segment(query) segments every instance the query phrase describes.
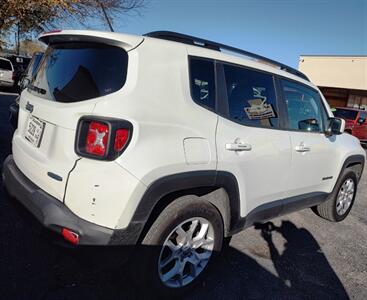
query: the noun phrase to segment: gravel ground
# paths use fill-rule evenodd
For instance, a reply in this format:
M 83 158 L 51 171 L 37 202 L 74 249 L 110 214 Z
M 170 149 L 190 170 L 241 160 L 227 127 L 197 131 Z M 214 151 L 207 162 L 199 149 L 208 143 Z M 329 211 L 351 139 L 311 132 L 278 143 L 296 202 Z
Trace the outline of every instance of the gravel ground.
M 365 173 L 359 187 L 357 199 L 350 216 L 343 222 L 336 224 L 325 221 L 313 214 L 311 210 L 306 210 L 273 220 L 273 231 L 267 234 L 259 228 L 251 228 L 234 236 L 228 250 L 222 255 L 205 282 L 190 294 L 187 299 L 325 299 L 367 299 L 367 171 Z M 119 253 L 104 255 L 102 251 L 88 250 L 75 252 L 52 244 L 38 229 L 37 225 L 24 220 L 22 211 L 15 210 L 11 200 L 1 187 L 0 194 L 0 299 L 89 299 L 135 299 L 139 298 L 137 289 L 133 287 L 127 269 L 123 267 L 104 267 L 105 263 L 118 257 Z M 7 94 L 0 94 L 0 163 L 10 152 L 11 130 L 7 122 L 8 113 L 7 108 L 14 96 Z M 138 290 L 144 290 L 144 282 Z

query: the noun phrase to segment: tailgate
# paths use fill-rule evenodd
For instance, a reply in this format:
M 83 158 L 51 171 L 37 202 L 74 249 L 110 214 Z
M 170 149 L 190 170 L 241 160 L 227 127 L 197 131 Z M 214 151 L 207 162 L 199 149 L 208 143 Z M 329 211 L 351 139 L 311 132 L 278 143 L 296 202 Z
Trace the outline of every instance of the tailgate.
M 94 107 L 94 103 L 82 103 L 77 106 L 73 105 L 68 107 L 59 103 L 44 100 L 36 97 L 27 92 L 23 92 L 20 103 L 18 129 L 15 133 L 13 139 L 13 154 L 15 162 L 19 169 L 33 182 L 43 190 L 54 197 L 62 201 L 68 176 L 78 158 L 74 151 L 75 134 L 77 121 L 82 115 L 91 114 Z M 29 135 L 30 130 L 35 132 L 39 130 L 38 137 L 32 139 Z M 38 126 L 43 128 L 34 128 Z
M 27 90 L 22 93 L 20 103 L 18 127 L 13 139 L 13 152 L 14 160 L 19 169 L 33 182 L 43 190 L 62 202 L 69 174 L 79 158 L 75 152 L 74 147 L 77 125 L 80 118 L 85 115 L 91 115 L 97 102 L 105 100 L 108 95 L 119 91 L 125 84 L 127 73 L 128 55 L 126 49 L 133 47 L 131 43 L 115 40 L 123 35 L 104 34 L 109 37 L 104 39 L 95 32 L 95 36 L 90 36 L 91 32 L 80 34 L 73 31 L 72 33 L 54 34 L 44 36 L 40 39 L 49 44 L 41 63 Z M 138 43 L 142 39 L 131 38 L 130 42 Z

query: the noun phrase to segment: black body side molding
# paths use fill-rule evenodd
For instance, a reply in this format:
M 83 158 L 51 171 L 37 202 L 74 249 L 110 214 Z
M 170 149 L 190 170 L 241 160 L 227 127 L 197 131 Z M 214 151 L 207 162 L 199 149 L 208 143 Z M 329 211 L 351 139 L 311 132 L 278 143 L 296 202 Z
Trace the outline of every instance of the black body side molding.
M 142 231 L 157 204 L 162 198 L 171 193 L 190 190 L 195 194 L 194 189 L 209 188 L 209 192 L 218 189 L 223 188 L 228 196 L 228 201 L 222 205 L 228 205 L 228 216 L 222 216 L 229 218 L 228 223 L 227 234 L 231 235 L 253 225 L 254 223 L 264 221 L 278 216 L 314 206 L 326 201 L 329 194 L 321 192 L 314 192 L 285 199 L 281 199 L 258 206 L 245 217 L 241 217 L 240 212 L 240 201 L 239 186 L 236 178 L 232 173 L 224 171 L 206 170 L 208 171 L 196 171 L 170 175 L 159 179 L 148 187 L 135 212 L 131 222 L 131 226 L 135 227 L 135 231 Z M 339 177 L 345 168 L 351 165 L 360 164 L 363 166 L 365 161 L 363 155 L 354 155 L 346 159 L 341 170 Z

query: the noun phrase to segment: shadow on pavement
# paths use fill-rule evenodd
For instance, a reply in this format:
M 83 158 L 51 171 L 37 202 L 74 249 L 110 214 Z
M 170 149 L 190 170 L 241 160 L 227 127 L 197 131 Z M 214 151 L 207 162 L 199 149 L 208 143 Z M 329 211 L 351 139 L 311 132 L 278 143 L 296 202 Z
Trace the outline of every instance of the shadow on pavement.
M 155 295 L 151 295 L 142 281 L 140 286 L 134 285 L 131 279 L 134 267 L 129 269 L 125 263 L 125 254 L 131 252 L 129 247 L 86 247 L 78 249 L 69 249 L 54 245 L 48 238 L 48 234 L 41 230 L 37 222 L 30 222 L 26 211 L 17 205 L 15 210 L 12 199 L 4 199 L 2 191 L 0 210 L 0 237 L 0 289 L 2 299 L 121 299 L 156 299 Z M 289 221 L 283 221 L 279 228 L 270 222 L 256 225 L 267 244 L 271 260 L 277 272 L 270 272 L 248 255 L 232 247 L 220 255 L 210 271 L 207 279 L 191 293 L 186 296 L 187 299 L 262 299 L 266 298 L 279 299 L 302 299 L 307 298 L 330 299 L 347 299 L 348 297 L 342 284 L 324 256 L 317 242 L 307 229 L 297 227 Z M 280 251 L 274 244 L 272 236 L 273 232 L 280 233 L 285 240 L 284 251 Z M 154 248 L 144 247 L 145 252 L 154 251 Z M 146 272 L 156 272 L 147 268 Z

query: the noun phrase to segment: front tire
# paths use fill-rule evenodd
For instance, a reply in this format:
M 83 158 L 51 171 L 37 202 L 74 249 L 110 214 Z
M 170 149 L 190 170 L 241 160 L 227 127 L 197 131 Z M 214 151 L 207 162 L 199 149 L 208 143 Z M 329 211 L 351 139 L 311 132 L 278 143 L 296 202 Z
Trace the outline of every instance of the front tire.
M 357 186 L 358 182 L 356 174 L 350 169 L 346 169 L 341 176 L 338 181 L 327 201 L 317 206 L 313 209 L 316 214 L 325 219 L 335 222 L 339 222 L 345 219 L 349 213 L 354 203 L 355 198 L 357 190 Z
M 216 208 L 210 203 L 195 196 L 184 196 L 176 200 L 167 206 L 158 217 L 147 233 L 133 259 L 135 282 L 141 287 L 149 293 L 154 292 L 165 298 L 179 297 L 190 290 L 202 280 L 222 247 L 223 239 L 223 224 L 221 216 Z

